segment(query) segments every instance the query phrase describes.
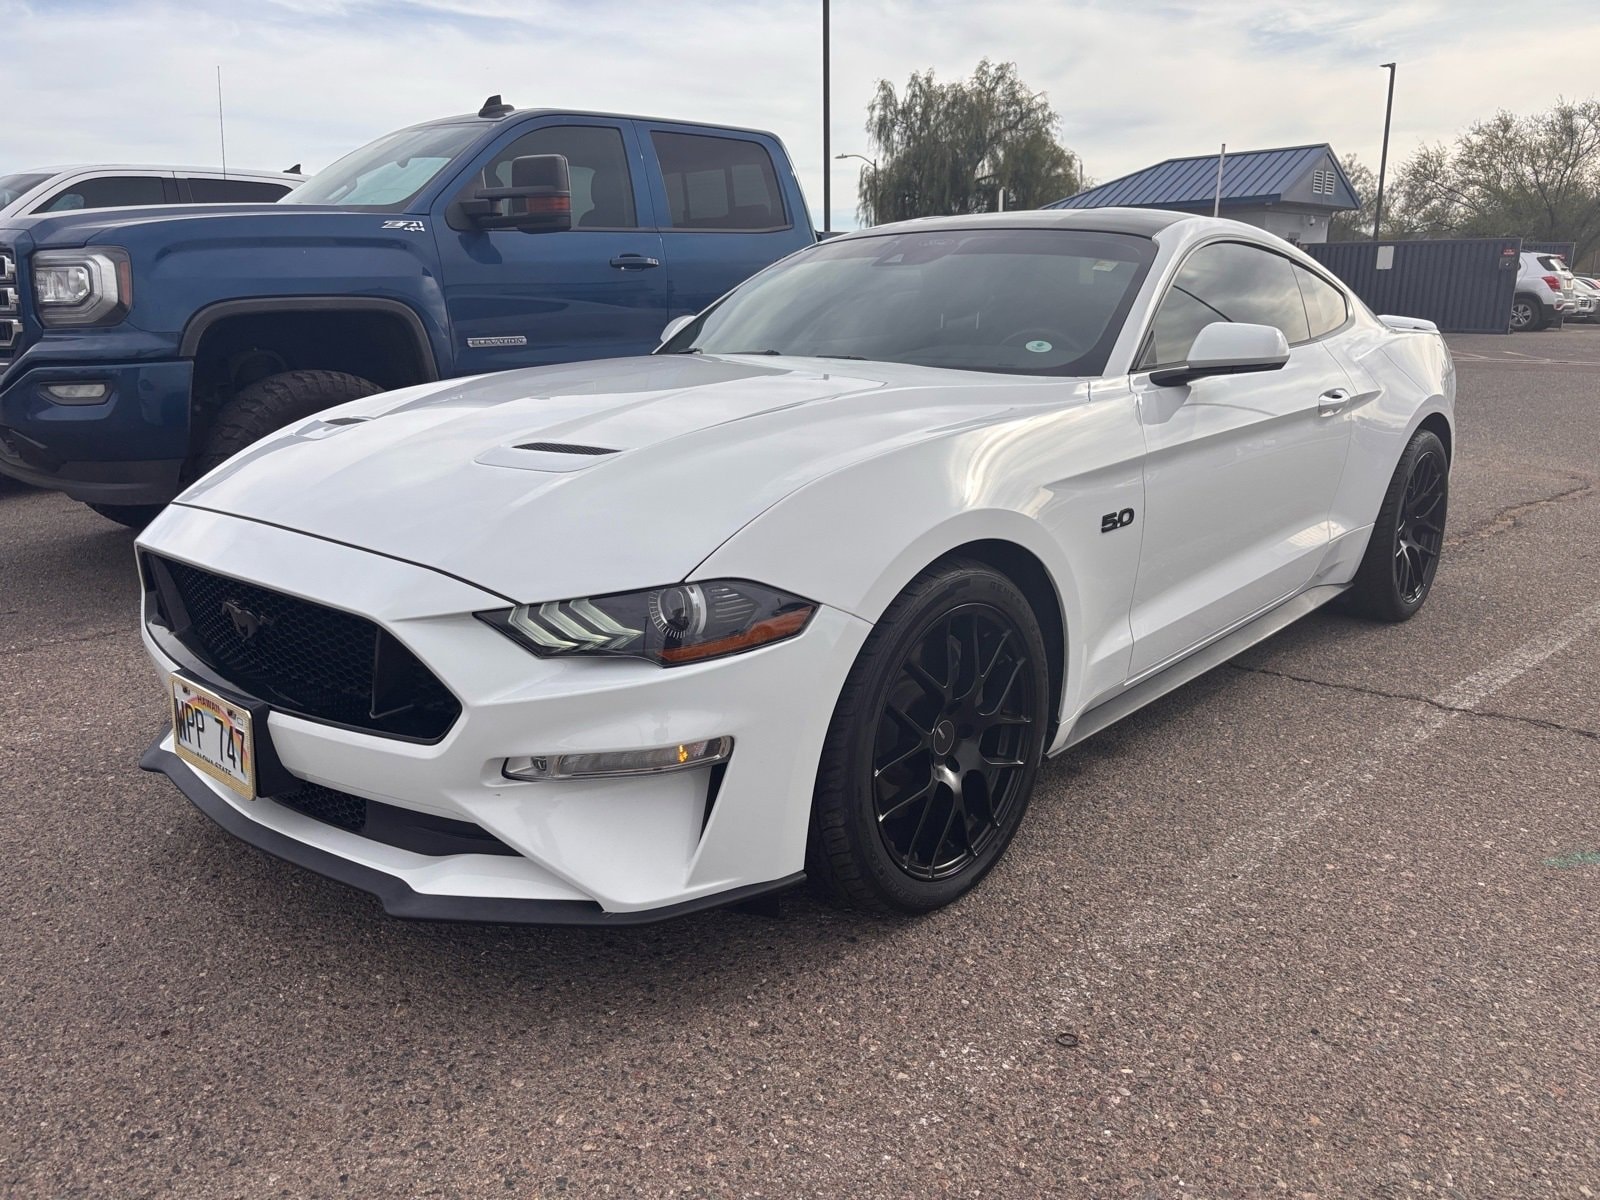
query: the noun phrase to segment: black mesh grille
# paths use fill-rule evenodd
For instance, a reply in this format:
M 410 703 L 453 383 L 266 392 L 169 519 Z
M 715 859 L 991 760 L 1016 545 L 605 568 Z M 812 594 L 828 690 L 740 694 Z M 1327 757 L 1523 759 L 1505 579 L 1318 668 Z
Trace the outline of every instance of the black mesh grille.
M 367 822 L 368 800 L 313 783 L 304 783 L 295 791 L 274 797 L 276 801 L 317 820 L 355 832 L 361 831 Z
M 545 453 L 590 456 L 603 456 L 618 453 L 615 449 L 585 445 L 544 442 L 533 442 L 519 445 L 518 449 Z
M 285 711 L 394 736 L 428 740 L 441 738 L 460 713 L 460 705 L 442 683 L 397 640 L 364 618 L 170 560 L 154 558 L 152 566 L 169 579 L 183 612 L 172 612 L 171 596 L 162 596 L 166 616 L 182 643 L 223 679 Z
M 514 850 L 477 824 L 405 809 L 353 795 L 306 781 L 299 781 L 293 790 L 272 796 L 272 800 L 312 818 L 380 842 L 425 855 L 482 854 L 516 857 Z

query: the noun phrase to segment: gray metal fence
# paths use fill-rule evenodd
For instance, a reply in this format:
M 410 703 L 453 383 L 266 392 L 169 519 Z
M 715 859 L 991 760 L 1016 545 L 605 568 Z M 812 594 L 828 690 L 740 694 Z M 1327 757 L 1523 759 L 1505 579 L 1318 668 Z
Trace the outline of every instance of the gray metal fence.
M 1431 320 L 1446 332 L 1507 333 L 1522 242 L 1517 238 L 1498 238 L 1309 244 L 1301 248 L 1336 274 L 1376 313 L 1416 317 Z

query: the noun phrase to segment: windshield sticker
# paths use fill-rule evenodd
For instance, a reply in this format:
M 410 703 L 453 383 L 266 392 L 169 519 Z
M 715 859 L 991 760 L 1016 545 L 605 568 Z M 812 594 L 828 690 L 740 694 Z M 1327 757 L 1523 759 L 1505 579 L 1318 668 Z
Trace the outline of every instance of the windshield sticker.
M 1025 349 L 1031 352 L 1038 353 L 1045 353 L 1051 350 L 1053 347 L 1052 343 L 1042 340 L 1029 340 L 1025 345 Z

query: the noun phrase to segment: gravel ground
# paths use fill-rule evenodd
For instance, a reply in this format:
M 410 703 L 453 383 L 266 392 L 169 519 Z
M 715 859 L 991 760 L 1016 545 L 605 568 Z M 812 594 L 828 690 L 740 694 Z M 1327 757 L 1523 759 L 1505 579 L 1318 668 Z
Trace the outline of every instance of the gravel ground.
M 1321 613 L 1047 765 L 1021 837 L 985 885 L 958 905 L 920 920 L 880 923 L 787 897 L 776 915 L 721 911 L 646 929 L 595 931 L 410 924 L 387 919 L 366 896 L 273 860 L 227 837 L 136 761 L 164 713 L 136 635 L 130 535 L 58 496 L 4 485 L 0 497 L 0 810 L 9 850 L 0 881 L 0 1193 L 18 1197 L 760 1196 L 1589 1197 L 1600 1195 L 1600 371 L 1600 329 L 1561 332 L 1452 339 L 1460 366 L 1460 435 L 1447 557 L 1428 608 L 1413 623 L 1380 628 Z

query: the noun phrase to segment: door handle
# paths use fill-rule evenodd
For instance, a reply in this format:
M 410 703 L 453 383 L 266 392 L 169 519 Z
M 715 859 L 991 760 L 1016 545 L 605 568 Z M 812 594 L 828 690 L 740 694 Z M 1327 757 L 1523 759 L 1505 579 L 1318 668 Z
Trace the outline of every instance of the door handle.
M 1334 388 L 1324 392 L 1319 398 L 1318 405 L 1318 415 L 1323 416 L 1330 416 L 1335 415 L 1341 411 L 1349 401 L 1351 394 L 1346 388 Z
M 654 268 L 661 266 L 659 259 L 638 254 L 623 254 L 610 258 L 609 263 L 611 267 L 623 270 L 640 270 Z

